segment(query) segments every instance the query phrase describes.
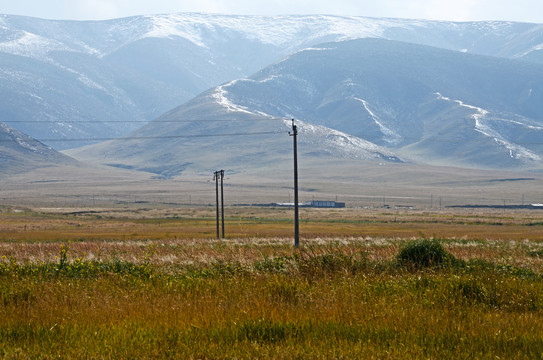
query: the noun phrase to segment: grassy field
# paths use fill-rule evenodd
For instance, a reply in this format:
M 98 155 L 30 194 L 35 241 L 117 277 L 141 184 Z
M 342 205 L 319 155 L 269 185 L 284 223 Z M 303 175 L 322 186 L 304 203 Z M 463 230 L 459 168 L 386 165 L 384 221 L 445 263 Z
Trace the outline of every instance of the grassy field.
M 389 359 L 534 359 L 543 357 L 543 211 L 425 211 L 378 209 L 302 209 L 301 249 L 293 249 L 291 209 L 227 208 L 226 239 L 215 239 L 215 220 L 213 208 L 157 209 L 119 208 L 26 209 L 13 207 L 1 209 L 0 224 L 0 357 L 8 359 L 88 358 L 273 359 L 336 359 L 340 358 Z M 403 256 L 420 243 L 431 254 L 430 244 L 444 250 L 445 258 L 430 257 L 431 262 Z

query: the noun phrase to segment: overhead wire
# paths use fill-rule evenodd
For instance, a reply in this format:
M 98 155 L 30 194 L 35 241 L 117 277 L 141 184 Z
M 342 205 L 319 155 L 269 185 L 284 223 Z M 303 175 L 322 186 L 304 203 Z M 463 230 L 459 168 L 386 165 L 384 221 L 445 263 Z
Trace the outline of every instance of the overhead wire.
M 148 136 L 128 136 L 92 138 L 37 138 L 29 137 L 30 139 L 45 143 L 54 142 L 92 142 L 115 141 L 145 140 L 176 139 L 181 139 L 219 137 L 262 135 L 287 134 L 289 131 L 265 131 L 261 132 L 235 133 L 213 134 L 203 134 L 181 135 Z M 450 144 L 465 143 L 465 140 L 454 140 L 441 137 L 434 137 L 425 139 L 413 138 L 404 138 L 404 140 L 415 141 L 411 145 L 418 142 L 447 143 Z M 513 142 L 512 145 L 543 145 L 543 142 Z M 375 139 L 359 137 L 361 139 L 370 142 L 375 143 Z M 0 139 L 0 142 L 9 142 L 14 141 L 13 139 Z
M 192 138 L 241 136 L 265 135 L 288 133 L 285 131 L 263 131 L 261 132 L 233 133 L 219 134 L 204 134 L 182 135 L 146 136 L 128 136 L 110 137 L 88 138 L 30 138 L 42 142 L 86 142 L 117 141 L 142 140 L 165 139 Z M 246 122 L 269 121 L 285 121 L 285 119 L 276 117 L 278 118 L 259 118 L 237 119 L 194 119 L 172 120 L 154 120 L 150 121 L 140 120 L 117 120 L 113 121 L 101 120 L 77 120 L 55 121 L 25 120 L 3 121 L 8 125 L 12 123 L 42 123 L 47 124 L 70 123 L 142 123 L 146 124 L 153 123 L 190 123 L 213 122 Z M 7 139 L 0 139 L 0 142 L 8 142 L 13 140 Z
M 211 122 L 248 122 L 271 121 L 284 121 L 287 119 L 279 118 L 249 118 L 245 119 L 194 119 L 172 120 L 111 120 L 113 121 L 105 120 L 74 120 L 52 121 L 30 120 L 7 120 L 1 121 L 6 124 L 17 123 L 36 123 L 51 124 L 74 123 L 143 123 L 147 124 L 152 123 L 188 123 Z
M 218 137 L 242 136 L 263 135 L 267 135 L 287 133 L 287 131 L 277 132 L 279 131 L 268 131 L 266 132 L 259 132 L 237 133 L 213 134 L 204 134 L 182 135 L 149 136 L 132 136 L 128 137 L 106 138 L 99 138 L 77 139 L 43 139 L 38 141 L 50 142 L 55 141 L 109 141 L 113 140 L 117 141 L 130 140 L 143 140 L 166 139 L 193 138 Z
M 128 136 L 110 137 L 88 138 L 30 138 L 42 142 L 86 142 L 117 141 L 142 140 L 164 139 L 193 138 L 240 136 L 261 135 L 282 134 L 286 131 L 266 131 L 262 132 L 235 133 L 217 134 L 204 134 L 182 135 L 146 136 Z M 194 119 L 172 120 L 154 120 L 150 121 L 140 120 L 118 120 L 114 121 L 100 120 L 95 121 L 87 120 L 69 120 L 60 122 L 54 121 L 26 120 L 2 121 L 6 124 L 15 123 L 42 123 L 46 124 L 67 123 L 142 123 L 146 124 L 153 123 L 191 123 L 214 122 L 247 122 L 270 121 L 278 122 L 283 121 L 291 121 L 284 118 L 277 117 L 275 118 L 259 118 L 237 119 Z M 466 141 L 459 139 L 457 140 L 444 137 L 434 137 L 427 138 L 407 137 L 402 137 L 403 141 L 420 142 L 458 143 Z M 514 142 L 513 145 L 543 145 L 543 142 L 534 141 L 530 142 Z M 370 142 L 383 141 L 383 139 L 367 138 L 351 135 Z M 7 142 L 12 141 L 9 139 L 0 139 L 0 142 Z M 303 125 L 299 128 L 303 133 Z
M 118 141 L 141 140 L 168 139 L 193 138 L 218 137 L 243 136 L 263 135 L 282 134 L 288 133 L 288 131 L 264 131 L 260 132 L 235 133 L 213 134 L 204 134 L 182 135 L 147 136 L 138 136 L 99 138 L 68 138 L 44 139 L 30 138 L 41 142 L 82 142 L 105 141 Z M 12 139 L 0 139 L 0 142 L 8 142 L 13 141 Z

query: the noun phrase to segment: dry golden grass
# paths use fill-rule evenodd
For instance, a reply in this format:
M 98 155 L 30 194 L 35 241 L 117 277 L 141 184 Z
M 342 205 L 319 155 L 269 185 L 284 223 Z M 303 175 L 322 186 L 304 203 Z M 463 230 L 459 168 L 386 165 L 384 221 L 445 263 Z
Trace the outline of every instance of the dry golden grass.
M 309 239 L 317 237 L 375 237 L 410 238 L 422 235 L 449 238 L 522 240 L 529 239 L 536 241 L 543 240 L 543 214 L 538 211 L 497 211 L 477 212 L 461 210 L 454 210 L 449 213 L 438 211 L 433 212 L 408 210 L 386 211 L 374 209 L 301 209 L 301 235 Z M 216 232 L 214 207 L 154 210 L 156 209 L 39 209 L 35 211 L 5 212 L 0 213 L 1 241 L 35 241 L 42 242 L 66 240 L 141 240 L 213 238 Z M 226 208 L 226 235 L 230 238 L 257 237 L 286 237 L 292 234 L 292 210 L 280 208 Z
M 11 210 L 0 213 L 0 254 L 22 261 L 53 261 L 58 251 L 58 244 L 71 242 L 72 254 L 75 258 L 83 256 L 92 260 L 115 258 L 136 262 L 146 248 L 153 244 L 156 260 L 162 263 L 189 263 L 194 262 L 239 259 L 250 261 L 263 254 L 267 256 L 276 251 L 291 251 L 293 225 L 291 209 L 255 208 L 226 208 L 227 215 L 225 226 L 227 239 L 217 240 L 214 208 L 162 209 L 61 209 Z M 301 231 L 302 243 L 315 245 L 338 242 L 357 248 L 371 248 L 373 260 L 390 259 L 402 241 L 423 236 L 450 239 L 449 250 L 462 259 L 488 258 L 517 264 L 529 263 L 540 268 L 540 258 L 528 255 L 541 250 L 543 239 L 543 214 L 538 211 L 495 211 L 477 212 L 462 210 L 447 213 L 439 211 L 344 209 L 301 209 Z
M 291 211 L 283 209 L 228 208 L 226 239 L 215 239 L 215 220 L 212 208 L 187 209 L 54 209 L 1 213 L 0 272 L 0 357 L 8 359 L 39 358 L 214 358 L 283 358 L 369 358 L 409 359 L 432 358 L 530 359 L 543 357 L 543 264 L 542 217 L 538 212 L 430 212 L 352 209 L 336 210 L 303 209 L 301 222 L 302 244 L 300 250 L 293 249 Z M 453 267 L 410 270 L 398 266 L 394 260 L 402 246 L 411 239 L 435 235 L 452 255 L 465 262 Z

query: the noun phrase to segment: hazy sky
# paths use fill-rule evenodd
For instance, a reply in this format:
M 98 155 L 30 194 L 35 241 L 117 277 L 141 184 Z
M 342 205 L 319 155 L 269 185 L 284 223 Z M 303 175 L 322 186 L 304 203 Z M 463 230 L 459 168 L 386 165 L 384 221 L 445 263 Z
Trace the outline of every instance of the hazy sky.
M 136 15 L 184 12 L 206 12 L 210 13 L 271 15 L 284 14 L 328 14 L 360 16 L 414 18 L 460 21 L 485 20 L 505 20 L 543 23 L 543 0 L 372 0 L 207 0 L 0 0 L 0 13 L 22 15 L 53 19 L 67 19 L 84 20 L 107 19 Z

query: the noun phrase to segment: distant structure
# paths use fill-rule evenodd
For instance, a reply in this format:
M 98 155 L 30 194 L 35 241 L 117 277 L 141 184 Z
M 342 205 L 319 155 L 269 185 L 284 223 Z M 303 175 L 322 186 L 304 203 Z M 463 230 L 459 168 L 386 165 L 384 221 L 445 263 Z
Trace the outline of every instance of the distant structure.
M 309 206 L 307 207 L 326 208 L 345 208 L 345 202 L 327 201 L 314 200 L 303 204 Z
M 314 200 L 306 202 L 298 204 L 301 207 L 326 208 L 345 208 L 345 202 L 328 201 Z M 290 203 L 278 203 L 263 205 L 265 206 L 269 206 L 290 207 L 294 207 L 294 203 L 288 202 Z

